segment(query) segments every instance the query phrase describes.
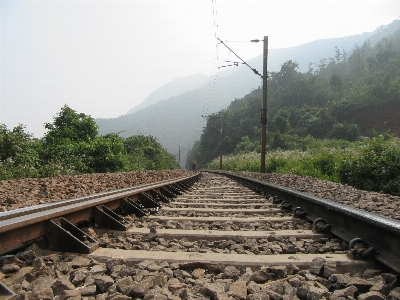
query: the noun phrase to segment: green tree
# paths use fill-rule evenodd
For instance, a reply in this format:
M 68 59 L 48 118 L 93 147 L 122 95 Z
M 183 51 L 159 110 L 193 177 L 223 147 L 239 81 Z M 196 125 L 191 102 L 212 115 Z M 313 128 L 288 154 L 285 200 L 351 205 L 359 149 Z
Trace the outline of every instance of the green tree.
M 21 124 L 10 130 L 4 124 L 0 124 L 0 179 L 22 178 L 29 177 L 37 177 L 39 173 L 39 153 L 41 145 L 38 140 L 33 138 L 33 136 L 25 131 L 25 126 Z
M 282 109 L 278 111 L 278 112 L 274 117 L 272 121 L 273 124 L 275 129 L 279 131 L 281 133 L 287 133 L 290 127 L 290 120 L 289 122 L 290 116 L 290 111 L 285 109 Z
M 25 126 L 20 124 L 11 130 L 8 129 L 6 125 L 0 123 L 0 160 L 3 161 L 9 158 L 17 159 L 17 157 L 26 152 L 34 145 L 34 141 L 31 134 L 25 132 Z
M 45 175 L 50 176 L 58 174 L 59 172 L 72 174 L 77 173 L 110 172 L 121 171 L 124 167 L 125 151 L 121 138 L 114 134 L 100 137 L 97 136 L 98 128 L 94 120 L 89 116 L 82 113 L 78 113 L 65 105 L 54 119 L 53 123 L 46 123 L 44 127 L 48 130 L 44 137 L 43 150 L 40 157 L 46 162 L 57 167 L 48 170 Z
M 341 90 L 341 89 L 343 85 L 342 79 L 339 75 L 335 74 L 332 74 L 330 78 L 330 84 L 333 90 L 334 88 L 335 92 L 337 90 Z
M 291 60 L 290 60 L 282 64 L 280 72 L 277 74 L 281 77 L 281 81 L 282 87 L 288 91 L 290 84 L 294 80 L 298 73 L 297 71 L 298 67 L 298 63 Z
M 336 139 L 342 139 L 350 141 L 356 141 L 360 136 L 360 132 L 359 127 L 355 124 L 349 124 L 338 123 L 334 124 L 332 129 L 328 136 L 329 138 Z
M 93 119 L 93 118 L 82 113 L 79 114 L 75 111 L 70 108 L 65 104 L 61 109 L 61 110 L 54 119 L 53 123 L 46 123 L 45 127 L 48 131 L 45 135 L 45 143 L 49 144 L 59 141 L 57 140 L 67 139 L 73 142 L 89 142 L 97 136 L 98 132 L 98 127 Z
M 108 135 L 97 137 L 90 145 L 88 152 L 89 155 L 86 163 L 92 172 L 101 172 L 103 173 L 108 172 L 119 171 L 124 169 L 126 162 L 126 151 L 124 147 L 123 140 L 115 134 L 108 134 Z
M 153 136 L 135 135 L 127 138 L 123 140 L 123 144 L 126 150 L 127 154 L 128 168 L 136 170 L 147 170 L 145 169 L 158 170 L 175 168 L 179 167 L 176 161 L 176 157 L 166 151 L 157 140 Z
M 235 154 L 242 153 L 250 152 L 254 151 L 258 147 L 259 143 L 255 142 L 252 142 L 248 136 L 244 136 L 239 143 L 238 143 L 234 152 Z
M 346 160 L 343 165 L 340 171 L 340 176 L 341 182 L 348 184 L 359 189 L 368 190 L 379 192 L 389 193 L 393 195 L 400 195 L 400 140 L 387 134 L 381 135 L 375 134 L 374 138 L 364 140 L 364 145 L 360 150 L 358 156 Z
M 325 70 L 327 66 L 328 65 L 327 60 L 326 58 L 321 58 L 319 62 L 318 67 L 317 73 L 321 75 L 321 76 L 325 76 Z
M 353 52 L 349 58 L 349 62 L 350 74 L 353 81 L 355 81 L 365 77 L 368 75 L 369 71 L 367 59 L 369 53 L 368 53 L 370 49 L 370 45 L 369 42 L 365 42 L 362 47 L 356 46 Z

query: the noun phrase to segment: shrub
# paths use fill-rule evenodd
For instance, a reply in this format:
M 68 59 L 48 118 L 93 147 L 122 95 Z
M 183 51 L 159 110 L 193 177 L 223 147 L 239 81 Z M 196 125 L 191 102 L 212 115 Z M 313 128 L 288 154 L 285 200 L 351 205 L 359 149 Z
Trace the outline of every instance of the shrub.
M 265 167 L 267 173 L 279 173 L 292 174 L 306 176 L 311 176 L 322 179 L 330 180 L 335 182 L 339 181 L 339 173 L 342 164 L 345 158 L 353 155 L 353 149 L 323 148 L 303 151 L 299 150 L 292 150 L 288 151 L 278 150 L 267 153 Z M 228 155 L 223 157 L 223 169 L 231 171 L 245 171 L 260 172 L 260 154 L 253 152 L 249 153 L 236 155 Z M 219 159 L 216 159 L 206 166 L 210 169 L 219 169 Z
M 329 134 L 329 138 L 334 139 L 342 139 L 350 141 L 355 141 L 359 138 L 360 134 L 360 130 L 358 126 L 355 124 L 335 123 L 337 124 L 334 124 L 332 129 Z
M 36 139 L 33 138 L 31 134 L 25 132 L 25 126 L 21 125 L 15 126 L 12 130 L 7 128 L 4 124 L 0 124 L 0 180 L 7 180 L 12 178 L 19 179 L 17 178 L 36 177 L 39 175 L 39 155 L 38 153 L 41 147 L 40 142 Z
M 359 148 L 359 154 L 346 160 L 344 163 L 340 172 L 340 181 L 360 189 L 388 193 L 395 195 L 400 195 L 400 139 L 386 135 L 376 135 L 371 139 L 365 138 L 363 146 Z

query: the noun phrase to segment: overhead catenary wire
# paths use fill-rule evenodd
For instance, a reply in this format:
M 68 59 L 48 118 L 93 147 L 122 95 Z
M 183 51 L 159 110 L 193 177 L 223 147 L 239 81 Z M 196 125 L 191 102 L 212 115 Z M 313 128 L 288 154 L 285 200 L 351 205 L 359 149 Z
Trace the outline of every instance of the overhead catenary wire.
M 217 12 L 217 7 L 216 0 L 212 0 L 213 5 L 213 9 L 214 27 L 214 34 L 215 40 L 217 40 L 219 35 L 218 31 L 218 27 Z M 218 61 L 218 43 L 216 43 L 216 58 Z
M 196 132 L 196 133 L 202 128 L 204 128 L 205 124 L 202 124 L 207 122 L 207 119 L 209 115 L 208 111 L 215 87 L 216 82 L 218 77 L 220 67 L 218 67 L 215 73 L 215 74 L 212 75 L 213 79 L 212 81 L 211 79 L 207 90 L 208 97 L 207 95 L 206 100 L 208 99 L 207 103 L 206 101 L 207 106 L 205 111 L 203 108 L 203 113 L 201 114 L 203 118 L 203 121 L 201 121 L 201 128 L 198 128 Z M 229 58 L 231 52 L 229 52 L 226 57 L 225 61 L 228 62 L 230 62 L 226 60 Z M 215 60 L 214 65 L 214 69 L 216 66 L 217 60 Z
M 214 24 L 214 37 L 216 42 L 215 45 L 215 57 L 213 67 L 213 72 L 210 77 L 207 90 L 205 99 L 204 104 L 201 115 L 208 115 L 213 94 L 217 77 L 218 77 L 219 68 L 217 68 L 217 64 L 219 59 L 219 54 L 218 50 L 219 44 L 217 39 L 218 35 L 218 22 L 217 5 L 216 0 L 212 0 L 213 26 Z M 201 119 L 197 128 L 195 135 L 200 135 L 201 130 L 204 125 L 204 119 Z
M 254 68 L 253 68 L 248 64 L 240 57 L 218 37 L 218 27 L 217 9 L 216 0 L 212 0 L 213 21 L 214 27 L 214 35 L 216 42 L 215 46 L 216 48 L 214 64 L 213 69 L 215 70 L 211 76 L 208 85 L 205 99 L 203 109 L 201 115 L 205 117 L 200 121 L 195 133 L 196 136 L 199 136 L 203 129 L 209 115 L 209 110 L 211 105 L 211 101 L 215 88 L 216 82 L 220 68 L 232 66 L 237 66 L 240 64 L 244 64 L 250 68 L 254 73 L 260 77 L 261 81 L 263 80 L 263 76 Z M 229 51 L 225 61 L 232 64 L 216 67 L 219 60 L 219 47 L 222 43 Z M 242 62 L 232 61 L 228 61 L 228 56 L 232 53 Z M 252 42 L 261 42 L 257 39 L 249 41 Z
M 228 46 L 219 38 L 216 38 L 219 40 L 220 44 L 222 44 L 229 50 L 238 58 L 242 61 L 242 63 L 249 67 L 256 75 L 260 76 L 261 79 L 263 79 L 263 77 L 257 70 L 253 68 L 248 64 L 239 56 Z M 252 41 L 256 41 L 258 40 L 254 40 Z

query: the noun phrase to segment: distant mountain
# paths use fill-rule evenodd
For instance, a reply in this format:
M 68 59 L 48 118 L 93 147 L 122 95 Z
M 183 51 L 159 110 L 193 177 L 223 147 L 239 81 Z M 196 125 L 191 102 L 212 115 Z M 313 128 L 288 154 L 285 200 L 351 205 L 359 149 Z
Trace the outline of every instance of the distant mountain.
M 209 115 L 227 107 L 235 98 L 241 98 L 262 84 L 260 77 L 256 76 L 247 66 L 240 65 L 221 72 L 209 79 L 205 85 L 201 86 L 201 78 L 197 89 L 189 90 L 167 98 L 168 92 L 174 93 L 179 92 L 177 88 L 171 88 L 180 80 L 173 81 L 161 87 L 153 93 L 144 101 L 141 109 L 136 107 L 129 111 L 126 115 L 110 119 L 95 119 L 99 127 L 99 134 L 115 133 L 120 132 L 121 136 L 127 137 L 139 133 L 156 137 L 161 144 L 171 153 L 177 155 L 179 146 L 183 149 L 191 148 L 194 142 L 199 139 L 204 123 L 203 115 Z M 268 57 L 268 71 L 279 71 L 282 64 L 289 60 L 297 61 L 300 72 L 307 72 L 310 62 L 316 63 L 322 58 L 335 57 L 335 46 L 340 50 L 351 52 L 356 45 L 360 46 L 368 39 L 372 45 L 383 37 L 389 35 L 399 28 L 399 22 L 378 28 L 375 32 L 365 33 L 359 35 L 347 37 L 315 41 L 295 47 L 269 50 Z M 250 66 L 262 73 L 262 55 L 247 61 Z M 181 151 L 181 166 L 186 160 L 187 151 Z M 165 87 L 165 96 L 163 93 Z M 153 103 L 158 100 L 164 100 Z
M 198 139 L 201 133 L 204 122 L 202 115 L 206 115 L 220 110 L 228 106 L 231 101 L 237 97 L 241 97 L 250 91 L 253 87 L 261 84 L 261 82 L 253 79 L 249 80 L 240 72 L 235 72 L 233 75 L 209 81 L 204 87 L 186 92 L 178 96 L 171 97 L 167 99 L 145 107 L 138 111 L 115 118 L 109 119 L 95 119 L 98 126 L 100 135 L 120 132 L 119 136 L 128 137 L 140 133 L 146 135 L 151 135 L 157 138 L 160 143 L 171 153 L 177 155 L 179 146 L 183 149 L 191 148 L 194 141 Z M 181 156 L 182 165 L 186 158 L 186 151 L 182 151 Z
M 203 74 L 195 74 L 187 76 L 176 78 L 170 82 L 158 88 L 154 91 L 145 99 L 141 103 L 129 110 L 126 114 L 131 114 L 145 107 L 158 102 L 169 98 L 175 96 L 182 94 L 190 90 L 194 90 L 203 86 L 207 83 L 208 77 Z

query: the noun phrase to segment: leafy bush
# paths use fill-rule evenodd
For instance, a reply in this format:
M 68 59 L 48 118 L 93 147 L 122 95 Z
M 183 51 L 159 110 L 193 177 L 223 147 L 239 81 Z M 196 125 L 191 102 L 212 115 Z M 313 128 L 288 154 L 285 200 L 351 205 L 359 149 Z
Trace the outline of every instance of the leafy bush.
M 32 177 L 51 177 L 59 175 L 73 175 L 87 173 L 102 173 L 109 172 L 152 169 L 157 170 L 174 168 L 178 167 L 175 157 L 167 152 L 154 138 L 141 135 L 124 139 L 115 134 L 110 134 L 103 136 L 97 136 L 98 127 L 92 118 L 83 114 L 79 114 L 67 106 L 64 106 L 54 119 L 54 123 L 46 123 L 44 127 L 48 130 L 42 140 L 34 139 L 31 134 L 25 132 L 25 128 L 22 124 L 9 131 L 5 125 L 0 125 L 0 180 L 14 179 Z
M 259 147 L 259 141 L 253 142 L 252 142 L 248 136 L 244 136 L 241 140 L 236 146 L 235 150 L 234 151 L 235 154 L 240 153 L 244 153 L 253 151 Z
M 89 142 L 97 136 L 98 132 L 98 127 L 95 122 L 93 118 L 82 113 L 79 114 L 75 111 L 70 108 L 65 104 L 60 111 L 54 119 L 53 123 L 46 123 L 44 127 L 48 130 L 45 136 L 45 143 L 57 143 L 58 140 L 68 139 L 72 142 L 80 142 L 82 141 Z
M 90 145 L 88 151 L 87 151 L 89 155 L 87 163 L 90 169 L 90 172 L 101 173 L 118 171 L 124 169 L 126 162 L 126 151 L 123 144 L 123 140 L 115 134 L 109 134 L 109 135 L 97 137 Z
M 136 135 L 137 136 L 132 136 L 123 140 L 123 144 L 127 152 L 127 168 L 131 170 L 157 170 L 174 168 L 178 167 L 175 157 L 164 149 L 163 149 L 161 144 L 152 136 Z
M 386 193 L 394 195 L 400 195 L 400 139 L 387 134 L 381 135 L 376 134 L 374 138 L 365 138 L 360 141 L 352 143 L 338 140 L 316 140 L 309 138 L 305 146 L 308 150 L 279 150 L 268 152 L 266 156 L 266 172 L 273 173 L 293 174 L 303 176 L 309 176 L 350 185 L 359 189 Z M 253 152 L 234 155 L 227 155 L 223 157 L 223 170 L 260 172 L 260 154 Z M 219 169 L 219 159 L 215 159 L 205 167 L 211 169 Z
M 41 156 L 44 162 L 58 167 L 45 169 L 47 176 L 49 172 L 60 170 L 69 173 L 95 173 L 123 171 L 125 164 L 125 150 L 121 138 L 114 134 L 97 137 L 98 127 L 92 118 L 83 114 L 79 114 L 65 105 L 54 119 L 53 123 L 46 123 L 44 128 L 49 129 L 45 135 Z
M 346 149 L 347 150 L 332 148 L 321 148 L 317 149 L 302 151 L 297 150 L 287 151 L 275 151 L 267 155 L 266 164 L 266 172 L 274 172 L 308 176 L 312 176 L 317 178 L 329 180 L 337 182 L 339 178 L 338 174 L 343 158 L 347 155 L 350 150 Z
M 365 138 L 363 146 L 359 148 L 359 152 L 357 156 L 349 157 L 343 164 L 340 174 L 340 181 L 360 189 L 388 193 L 395 195 L 400 195 L 400 139 L 387 135 L 376 135 L 371 139 Z
M 0 124 L 0 180 L 5 180 L 15 178 L 37 177 L 39 174 L 39 166 L 40 162 L 38 152 L 42 146 L 37 139 L 33 139 L 31 134 L 25 132 L 25 126 L 19 125 L 11 130 L 7 128 L 4 124 Z
M 328 136 L 333 139 L 342 139 L 350 141 L 356 141 L 360 136 L 360 131 L 359 127 L 355 124 L 337 123 L 333 125 L 333 127 Z
M 344 158 L 348 156 L 353 152 L 349 149 L 323 148 L 324 149 L 302 151 L 296 150 L 285 151 L 279 150 L 267 153 L 265 167 L 267 173 L 279 173 L 300 175 L 307 176 L 311 176 L 322 179 L 330 180 L 335 182 L 339 181 L 339 172 Z M 231 171 L 245 171 L 260 172 L 260 153 L 251 153 L 236 155 L 230 155 L 223 157 L 223 169 Z M 219 160 L 215 158 L 207 167 L 211 169 L 219 169 Z
M 254 172 L 259 172 L 260 168 L 259 161 L 257 161 L 257 157 L 259 159 L 260 154 L 253 152 L 249 153 L 234 155 L 227 155 L 223 156 L 223 170 L 233 171 L 237 171 L 246 170 Z M 205 168 L 210 169 L 219 169 L 220 163 L 219 157 L 218 159 L 214 159 L 211 163 L 207 164 Z

